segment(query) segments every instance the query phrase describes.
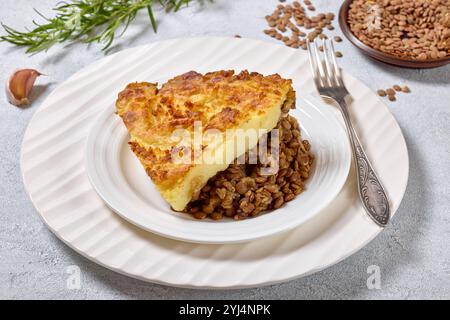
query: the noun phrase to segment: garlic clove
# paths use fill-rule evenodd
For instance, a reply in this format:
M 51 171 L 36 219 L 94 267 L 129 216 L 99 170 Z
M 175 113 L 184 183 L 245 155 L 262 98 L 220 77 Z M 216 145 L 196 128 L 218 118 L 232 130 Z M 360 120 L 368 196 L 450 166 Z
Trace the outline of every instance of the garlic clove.
M 14 105 L 19 106 L 25 105 L 29 103 L 28 97 L 38 76 L 43 75 L 36 70 L 32 69 L 21 69 L 14 72 L 10 77 L 6 85 L 6 95 L 10 103 Z

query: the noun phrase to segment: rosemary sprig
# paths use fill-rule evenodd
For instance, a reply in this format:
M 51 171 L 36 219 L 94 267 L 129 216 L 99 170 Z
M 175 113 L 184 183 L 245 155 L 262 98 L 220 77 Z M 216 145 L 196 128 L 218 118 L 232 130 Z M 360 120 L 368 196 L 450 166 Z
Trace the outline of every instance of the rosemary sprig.
M 42 51 L 46 51 L 55 44 L 64 42 L 81 41 L 86 43 L 95 42 L 101 43 L 103 46 L 102 50 L 108 49 L 114 41 L 117 32 L 120 27 L 123 27 L 122 31 L 119 36 L 123 34 L 129 25 L 135 18 L 139 11 L 146 8 L 149 16 L 151 25 L 154 31 L 157 32 L 157 26 L 152 7 L 156 1 L 150 0 L 77 0 L 69 2 L 61 2 L 53 9 L 56 13 L 55 17 L 51 18 L 47 18 L 37 11 L 37 14 L 43 18 L 45 22 L 40 24 L 33 20 L 35 28 L 21 32 L 1 23 L 7 34 L 0 36 L 0 41 L 5 41 L 19 46 L 23 46 L 27 47 L 27 53 L 36 53 Z M 167 11 L 176 11 L 184 5 L 188 4 L 191 0 L 157 0 L 158 4 L 166 8 Z

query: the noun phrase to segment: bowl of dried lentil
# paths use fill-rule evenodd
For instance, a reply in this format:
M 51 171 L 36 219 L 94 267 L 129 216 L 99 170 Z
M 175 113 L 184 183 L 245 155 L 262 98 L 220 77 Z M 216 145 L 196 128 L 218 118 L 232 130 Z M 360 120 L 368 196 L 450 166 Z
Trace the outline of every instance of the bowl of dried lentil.
M 390 64 L 402 67 L 415 68 L 430 68 L 442 66 L 450 63 L 450 0 L 373 0 L 369 1 L 363 0 L 345 0 L 341 7 L 339 15 L 339 24 L 345 36 L 353 44 L 365 54 L 374 59 Z

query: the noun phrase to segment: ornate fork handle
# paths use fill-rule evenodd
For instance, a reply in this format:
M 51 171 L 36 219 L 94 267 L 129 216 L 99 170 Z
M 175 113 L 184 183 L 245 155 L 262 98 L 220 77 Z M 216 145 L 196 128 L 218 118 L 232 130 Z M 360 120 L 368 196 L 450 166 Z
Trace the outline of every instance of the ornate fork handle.
M 390 209 L 388 200 L 384 189 L 374 171 L 357 136 L 352 124 L 345 99 L 334 99 L 339 104 L 349 135 L 356 164 L 356 169 L 358 181 L 358 189 L 360 197 L 367 213 L 374 222 L 383 228 L 388 223 L 390 216 Z

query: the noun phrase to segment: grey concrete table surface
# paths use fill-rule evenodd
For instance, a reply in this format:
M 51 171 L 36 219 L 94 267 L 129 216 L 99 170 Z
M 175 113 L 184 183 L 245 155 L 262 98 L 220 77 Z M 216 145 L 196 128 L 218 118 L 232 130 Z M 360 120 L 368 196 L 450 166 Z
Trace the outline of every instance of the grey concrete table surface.
M 399 95 L 397 102 L 387 104 L 401 126 L 408 146 L 410 159 L 410 178 L 404 199 L 392 223 L 371 243 L 349 258 L 325 270 L 303 278 L 277 285 L 253 289 L 221 291 L 182 289 L 146 283 L 117 274 L 83 258 L 58 240 L 44 225 L 24 191 L 19 165 L 20 145 L 29 119 L 49 93 L 72 74 L 93 61 L 104 56 L 98 45 L 86 46 L 82 44 L 55 47 L 48 52 L 30 56 L 6 43 L 0 43 L 0 80 L 3 84 L 14 68 L 33 67 L 49 75 L 39 79 L 32 96 L 33 104 L 25 108 L 17 108 L 7 103 L 1 92 L 0 102 L 0 299 L 32 299 L 171 299 L 217 298 L 222 299 L 328 299 L 383 299 L 450 298 L 450 66 L 427 70 L 402 69 L 370 61 L 345 41 L 337 45 L 345 55 L 340 61 L 342 67 L 375 90 L 388 87 L 396 83 L 409 85 L 413 93 Z M 175 14 L 166 14 L 158 11 L 159 31 L 153 35 L 145 15 L 140 16 L 125 36 L 117 40 L 112 52 L 128 47 L 171 38 L 205 35 L 231 36 L 238 34 L 244 37 L 276 42 L 261 32 L 265 27 L 264 16 L 272 11 L 277 4 L 277 0 L 217 0 L 212 3 L 205 1 L 203 6 L 195 3 Z M 50 8 L 58 1 L 2 0 L 0 4 L 0 21 L 19 29 L 30 24 L 36 16 L 33 6 L 45 14 L 51 14 Z M 81 289 L 69 290 L 66 285 L 67 267 L 75 264 L 81 268 Z M 381 289 L 369 290 L 366 283 L 368 277 L 367 268 L 372 264 L 380 267 Z M 316 10 L 338 12 L 340 1 L 315 0 Z M 342 36 L 338 28 L 332 33 Z

